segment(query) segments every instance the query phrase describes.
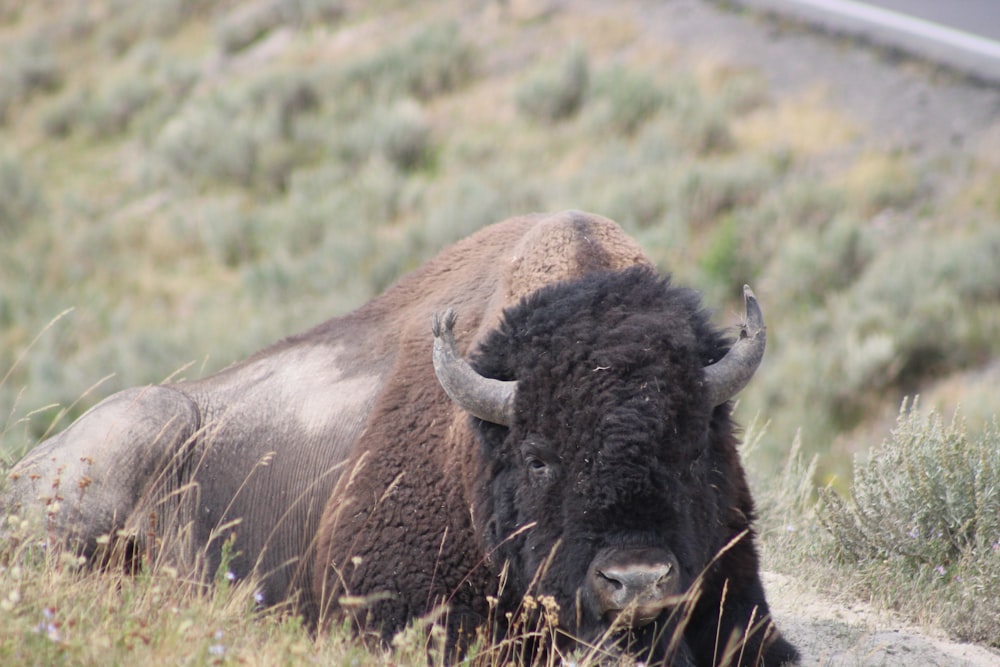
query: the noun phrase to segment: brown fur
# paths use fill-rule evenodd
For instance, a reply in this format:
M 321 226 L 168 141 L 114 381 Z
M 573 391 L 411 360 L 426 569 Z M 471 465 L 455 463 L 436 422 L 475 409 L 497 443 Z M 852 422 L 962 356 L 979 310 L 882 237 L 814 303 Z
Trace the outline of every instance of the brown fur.
M 472 349 L 479 339 L 498 324 L 501 311 L 544 285 L 574 278 L 590 271 L 616 269 L 650 263 L 643 251 L 612 221 L 590 214 L 571 211 L 553 215 L 517 217 L 487 228 L 449 248 L 370 305 L 401 319 L 389 328 L 401 332 L 395 366 L 323 514 L 320 526 L 314 596 L 321 601 L 323 616 L 339 608 L 338 598 L 389 593 L 397 599 L 426 601 L 420 609 L 383 601 L 367 608 L 388 633 L 445 600 L 459 613 L 484 608 L 484 596 L 492 590 L 470 519 L 474 448 L 466 414 L 451 403 L 433 376 L 428 332 L 431 315 L 452 306 L 461 314 L 455 333 L 461 350 Z

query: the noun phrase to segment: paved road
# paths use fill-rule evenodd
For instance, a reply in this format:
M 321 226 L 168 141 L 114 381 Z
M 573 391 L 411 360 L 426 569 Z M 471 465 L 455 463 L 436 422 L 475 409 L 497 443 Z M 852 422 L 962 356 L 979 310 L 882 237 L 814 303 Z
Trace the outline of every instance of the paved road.
M 933 22 L 943 26 L 949 27 L 994 40 L 1000 41 L 1000 1 L 996 0 L 867 0 L 866 4 L 877 6 L 892 11 Z
M 856 35 L 883 46 L 893 47 L 925 59 L 945 65 L 1000 86 L 1000 0 L 828 0 L 735 0 L 739 4 L 800 19 L 828 30 Z

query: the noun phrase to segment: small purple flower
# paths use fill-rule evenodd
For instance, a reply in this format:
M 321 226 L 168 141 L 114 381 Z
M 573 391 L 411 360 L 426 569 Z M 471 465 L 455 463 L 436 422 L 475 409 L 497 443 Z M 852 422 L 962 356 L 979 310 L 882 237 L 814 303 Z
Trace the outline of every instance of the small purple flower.
M 230 582 L 232 582 L 236 580 L 236 574 L 231 570 L 230 570 L 226 572 L 226 579 Z
M 263 606 L 265 601 L 265 596 L 263 591 L 259 590 L 254 593 L 254 599 L 257 606 Z
M 920 532 L 919 527 L 915 526 L 908 534 L 908 536 L 912 539 L 918 539 L 920 535 Z
M 36 633 L 46 635 L 50 641 L 57 642 L 61 641 L 61 636 L 59 628 L 60 624 L 54 621 L 55 612 L 54 608 L 47 607 L 42 610 L 44 620 L 37 625 L 34 629 Z
M 220 629 L 214 633 L 214 639 L 218 642 L 209 646 L 208 650 L 211 655 L 216 656 L 222 656 L 225 654 L 226 650 L 225 646 L 221 643 L 223 636 L 223 631 Z
M 939 565 L 935 568 L 935 572 L 940 576 L 944 576 L 946 573 L 946 571 L 943 565 Z

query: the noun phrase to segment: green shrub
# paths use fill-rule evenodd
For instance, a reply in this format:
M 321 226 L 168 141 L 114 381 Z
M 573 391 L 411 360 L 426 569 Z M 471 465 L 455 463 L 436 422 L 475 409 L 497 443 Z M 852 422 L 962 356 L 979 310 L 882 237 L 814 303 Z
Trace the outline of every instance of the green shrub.
M 557 122 L 575 115 L 584 103 L 588 89 L 590 76 L 588 55 L 581 47 L 574 47 L 567 55 L 553 64 L 542 65 L 526 78 L 516 91 L 516 101 L 519 111 L 532 120 L 549 123 Z
M 889 599 L 891 606 L 906 607 L 917 594 L 926 602 L 939 601 L 933 605 L 942 625 L 960 637 L 1000 645 L 1000 600 L 993 593 L 1000 585 L 1000 428 L 994 420 L 979 437 L 970 435 L 958 413 L 948 425 L 937 411 L 921 412 L 916 402 L 911 406 L 904 402 L 896 427 L 890 438 L 864 458 L 856 458 L 849 499 L 825 490 L 819 517 L 835 541 L 839 558 L 852 569 L 857 568 L 877 597 Z
M 630 135 L 634 134 L 643 124 L 663 107 L 666 101 L 666 96 L 652 76 L 621 66 L 613 66 L 600 72 L 595 78 L 593 94 L 594 114 L 600 127 L 605 127 L 614 132 Z
M 258 2 L 238 5 L 218 22 L 215 28 L 216 39 L 223 53 L 230 54 L 242 50 L 261 38 L 284 21 L 283 4 L 280 0 L 266 0 Z
M 215 38 L 223 53 L 230 54 L 243 50 L 282 25 L 293 25 L 302 23 L 329 22 L 339 19 L 344 10 L 342 0 L 260 0 L 235 6 L 230 12 L 217 21 L 215 28 Z
M 814 308 L 822 303 L 833 293 L 849 287 L 864 271 L 875 254 L 875 242 L 865 225 L 845 216 L 838 218 L 819 230 L 805 228 L 791 231 L 785 235 L 772 260 L 768 265 L 768 272 L 764 280 L 771 297 L 784 303 L 794 303 L 799 308 Z
M 42 35 L 36 35 L 11 44 L 0 52 L 0 61 L 3 65 L 0 69 L 0 125 L 8 120 L 8 115 L 13 106 L 30 98 L 37 93 L 50 92 L 58 88 L 63 80 L 63 67 L 58 58 L 51 41 Z
M 260 231 L 261 223 L 254 213 L 243 210 L 235 199 L 231 198 L 211 199 L 197 207 L 188 216 L 195 221 L 200 240 L 215 260 L 229 267 L 235 267 L 257 260 L 264 250 Z
M 621 168 L 632 172 L 634 177 L 623 181 L 598 176 L 592 180 L 598 181 L 589 188 L 588 193 L 593 199 L 585 205 L 618 222 L 633 233 L 641 229 L 656 228 L 662 224 L 664 219 L 670 212 L 672 202 L 669 184 L 672 176 L 669 167 L 641 166 L 631 160 L 622 159 Z M 610 159 L 605 162 L 614 162 Z
M 699 162 L 677 169 L 670 185 L 672 196 L 671 208 L 695 229 L 715 222 L 733 210 L 753 207 L 770 185 L 771 175 L 768 166 L 757 159 Z
M 402 172 L 410 171 L 429 165 L 433 155 L 433 144 L 430 126 L 421 108 L 411 100 L 403 100 L 388 106 L 377 106 L 368 113 L 358 118 L 341 132 L 333 134 L 328 141 L 332 146 L 333 155 L 345 163 L 356 166 L 377 155 L 387 160 Z
M 834 316 L 845 325 L 840 330 L 854 331 L 860 339 L 880 335 L 892 338 L 898 355 L 882 381 L 903 386 L 938 372 L 960 368 L 979 361 L 997 351 L 994 313 L 1000 306 L 1000 254 L 1000 229 L 988 224 L 978 231 L 946 237 L 930 244 L 913 237 L 898 243 L 880 253 L 852 286 L 847 299 L 835 302 Z
M 45 208 L 45 196 L 42 187 L 38 181 L 30 172 L 21 158 L 10 154 L 0 153 L 0 238 L 17 234 L 27 228 L 32 219 Z
M 730 126 L 730 109 L 723 101 L 706 95 L 695 80 L 689 76 L 678 74 L 669 78 L 662 87 L 665 113 L 659 114 L 662 119 L 661 129 L 679 150 L 699 156 L 709 156 L 728 152 L 736 146 Z
M 53 99 L 42 111 L 40 117 L 41 127 L 47 136 L 53 138 L 63 138 L 72 133 L 86 114 L 88 99 L 86 95 L 77 90 L 64 92 Z
M 105 138 L 120 135 L 128 129 L 133 118 L 157 97 L 158 92 L 154 82 L 140 75 L 123 77 L 105 84 L 88 106 L 86 121 L 96 137 Z
M 387 100 L 402 96 L 410 96 L 425 100 L 458 89 L 471 79 L 475 65 L 475 50 L 462 36 L 456 24 L 450 22 L 425 26 L 399 42 L 390 44 L 375 55 L 350 64 L 342 76 L 340 96 L 356 95 L 355 102 L 373 99 Z
M 255 172 L 259 141 L 251 119 L 244 114 L 243 100 L 239 96 L 215 94 L 184 107 L 181 112 L 162 128 L 153 145 L 153 157 L 158 158 L 166 180 L 198 189 L 216 183 L 245 186 L 251 185 Z
M 172 36 L 188 22 L 200 15 L 211 13 L 218 5 L 223 4 L 224 0 L 148 0 L 142 3 L 136 3 L 125 0 L 113 0 L 100 8 L 104 11 L 93 14 L 102 31 L 103 43 L 116 55 L 124 53 L 134 44 L 148 38 L 164 39 Z

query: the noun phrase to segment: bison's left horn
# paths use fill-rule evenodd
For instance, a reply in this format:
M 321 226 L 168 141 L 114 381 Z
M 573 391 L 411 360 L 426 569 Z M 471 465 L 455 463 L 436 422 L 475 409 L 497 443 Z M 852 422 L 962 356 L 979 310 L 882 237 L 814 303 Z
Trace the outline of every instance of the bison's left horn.
M 746 316 L 737 341 L 726 355 L 717 362 L 705 367 L 705 379 L 711 406 L 716 406 L 726 402 L 746 386 L 756 371 L 763 357 L 766 341 L 766 330 L 761 309 L 753 292 L 748 285 L 744 285 Z
M 485 377 L 477 373 L 458 353 L 453 334 L 453 328 L 458 317 L 453 309 L 448 309 L 442 317 L 435 312 L 432 322 L 432 329 L 435 338 L 433 348 L 433 363 L 438 380 L 445 391 L 454 402 L 479 419 L 508 427 L 512 424 L 517 381 L 502 381 Z

